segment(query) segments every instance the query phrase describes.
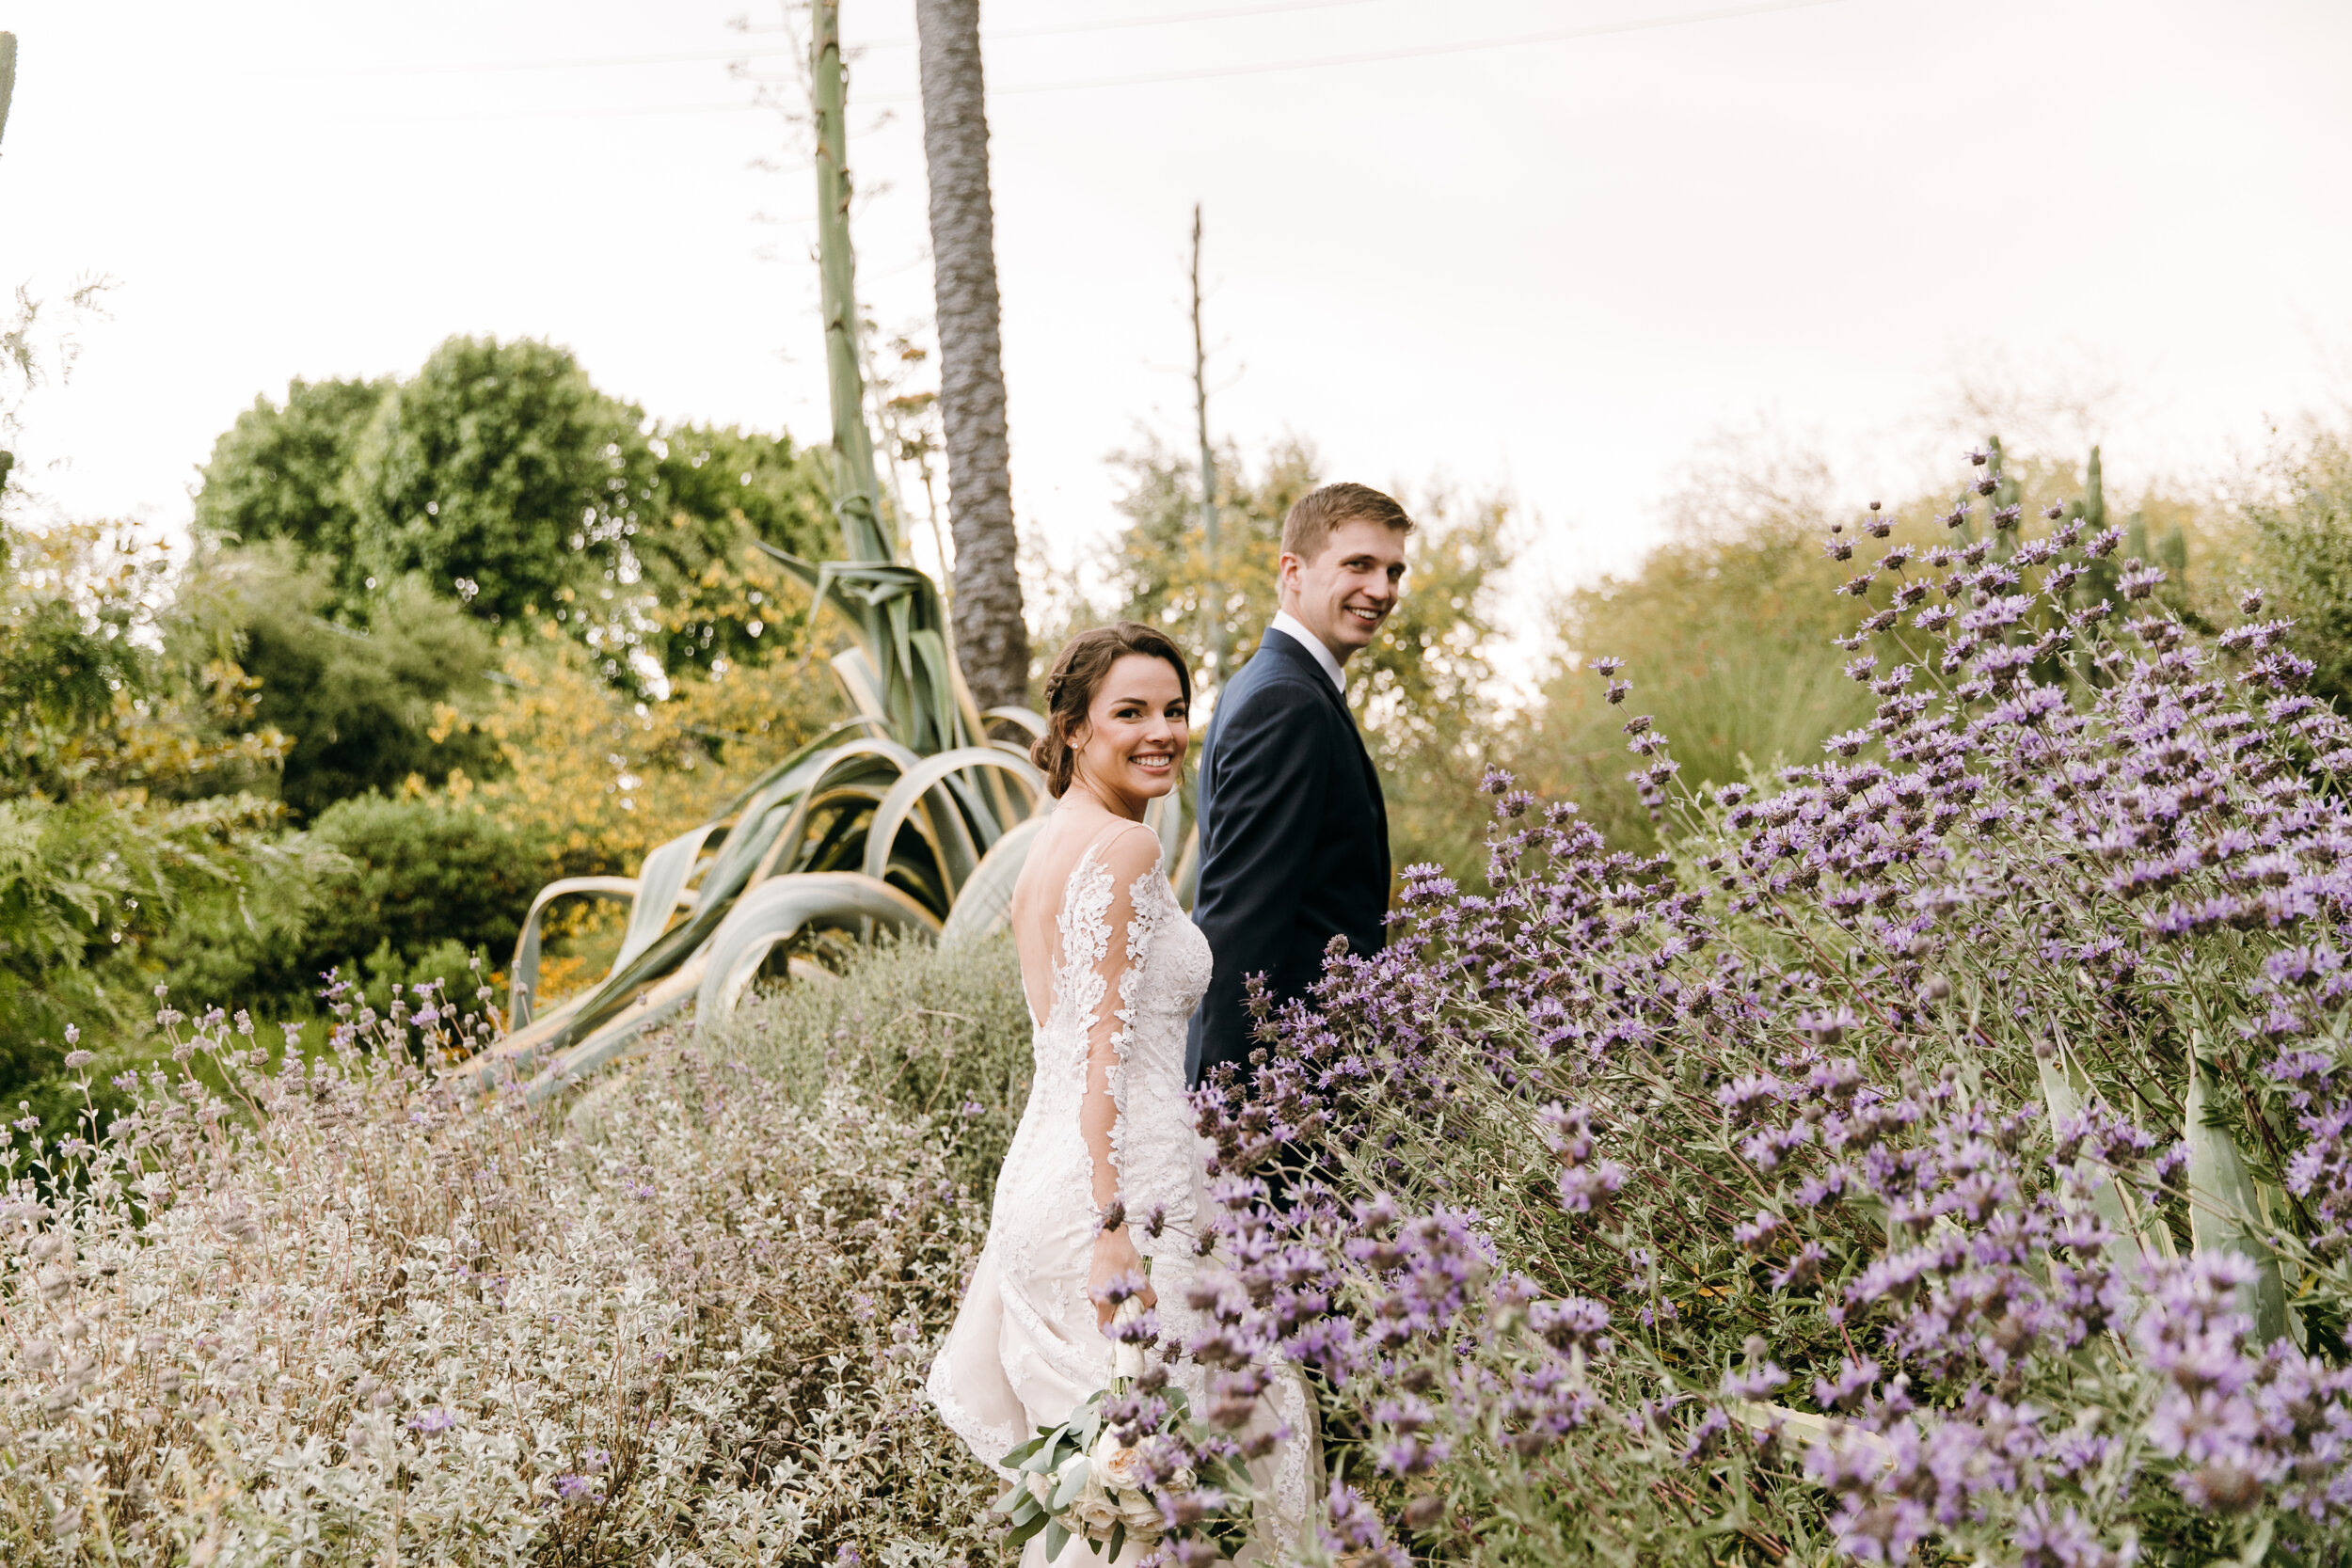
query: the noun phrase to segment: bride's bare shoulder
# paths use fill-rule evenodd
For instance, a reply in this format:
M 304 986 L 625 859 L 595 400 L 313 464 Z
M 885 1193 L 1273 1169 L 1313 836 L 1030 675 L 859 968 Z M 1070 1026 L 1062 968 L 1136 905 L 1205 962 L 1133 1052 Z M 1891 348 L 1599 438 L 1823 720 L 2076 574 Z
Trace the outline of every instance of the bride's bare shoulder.
M 1017 879 L 1013 898 L 1013 916 L 1018 923 L 1026 912 L 1042 914 L 1058 911 L 1078 864 L 1091 853 L 1093 863 L 1110 874 L 1115 887 L 1123 890 L 1136 878 L 1152 870 L 1160 854 L 1158 837 L 1139 822 L 1126 821 L 1104 813 L 1059 814 L 1037 839 Z

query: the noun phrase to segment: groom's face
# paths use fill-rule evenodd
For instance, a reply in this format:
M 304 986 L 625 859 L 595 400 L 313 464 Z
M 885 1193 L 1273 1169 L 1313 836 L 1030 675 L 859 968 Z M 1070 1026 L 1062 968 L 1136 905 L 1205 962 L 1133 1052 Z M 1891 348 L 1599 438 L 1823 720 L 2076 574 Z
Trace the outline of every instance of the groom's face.
M 1322 550 L 1311 561 L 1285 552 L 1280 558 L 1280 607 L 1297 618 L 1342 661 L 1370 643 L 1396 604 L 1406 568 L 1405 532 L 1370 519 L 1351 519 L 1334 526 Z

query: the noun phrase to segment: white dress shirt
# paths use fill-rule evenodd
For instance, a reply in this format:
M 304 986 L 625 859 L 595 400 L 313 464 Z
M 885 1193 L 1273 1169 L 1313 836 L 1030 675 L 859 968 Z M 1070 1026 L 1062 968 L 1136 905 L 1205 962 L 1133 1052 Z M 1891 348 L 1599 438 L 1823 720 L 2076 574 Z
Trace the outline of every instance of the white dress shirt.
M 1345 682 L 1341 663 L 1321 640 L 1301 622 L 1286 611 L 1278 611 L 1270 626 L 1300 643 L 1322 669 L 1344 697 Z

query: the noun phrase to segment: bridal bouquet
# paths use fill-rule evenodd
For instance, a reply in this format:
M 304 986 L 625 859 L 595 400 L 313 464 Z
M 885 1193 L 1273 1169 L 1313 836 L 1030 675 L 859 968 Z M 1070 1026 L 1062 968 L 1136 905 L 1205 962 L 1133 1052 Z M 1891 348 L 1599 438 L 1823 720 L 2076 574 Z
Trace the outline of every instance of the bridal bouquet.
M 1147 1479 L 1145 1446 L 1151 1439 L 1125 1428 L 1134 1441 L 1121 1441 L 1121 1428 L 1105 1418 L 1106 1405 L 1125 1398 L 1139 1382 L 1168 1407 L 1171 1423 L 1180 1431 L 1190 1426 L 1189 1405 L 1182 1390 L 1144 1375 L 1142 1349 L 1129 1337 L 1139 1332 L 1140 1305 L 1132 1298 L 1122 1302 L 1114 1321 L 1115 1356 L 1112 1383 L 1081 1402 L 1059 1426 L 1045 1428 L 1006 1455 L 1000 1464 L 1019 1473 L 1021 1482 L 997 1502 L 995 1511 L 1009 1514 L 1012 1527 L 1008 1544 L 1018 1546 L 1042 1530 L 1048 1559 L 1057 1556 L 1070 1538 L 1086 1540 L 1093 1553 L 1116 1558 L 1128 1542 L 1152 1542 L 1164 1533 L 1163 1516 L 1153 1490 L 1190 1494 L 1200 1481 L 1188 1467 L 1153 1481 Z

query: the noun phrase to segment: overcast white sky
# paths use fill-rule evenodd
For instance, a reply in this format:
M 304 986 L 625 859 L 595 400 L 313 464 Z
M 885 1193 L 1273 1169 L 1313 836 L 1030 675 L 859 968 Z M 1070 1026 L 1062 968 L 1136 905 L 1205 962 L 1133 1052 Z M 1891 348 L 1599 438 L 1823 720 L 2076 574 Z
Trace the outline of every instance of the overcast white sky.
M 1897 490 L 1916 475 L 1961 378 L 2120 388 L 2092 424 L 2122 478 L 2217 473 L 2281 419 L 2339 398 L 2352 326 L 2352 7 L 2336 0 L 1724 3 L 1669 0 L 993 0 L 984 7 L 1017 512 L 1065 560 L 1111 530 L 1111 450 L 1189 428 L 1183 272 L 1191 203 L 1206 202 L 1220 385 L 1213 420 L 1253 450 L 1286 429 L 1319 444 L 1332 477 L 1510 490 L 1531 521 L 1518 606 L 1638 555 L 1677 467 L 1711 430 L 1762 418 L 1825 443 L 1856 486 Z M 296 377 L 406 372 L 451 332 L 543 336 L 573 347 L 599 384 L 655 412 L 825 435 L 806 167 L 753 168 L 785 138 L 725 60 L 784 40 L 728 29 L 732 15 L 772 27 L 776 0 L 419 0 L 393 7 L 279 0 L 0 0 L 23 59 L 0 161 L 0 282 L 56 296 L 85 272 L 118 277 L 111 321 L 88 326 L 76 379 L 30 408 L 27 456 L 71 464 L 37 477 L 72 513 L 183 519 L 193 472 L 237 410 Z M 886 328 L 924 314 L 930 293 L 911 0 L 849 0 L 862 293 Z

